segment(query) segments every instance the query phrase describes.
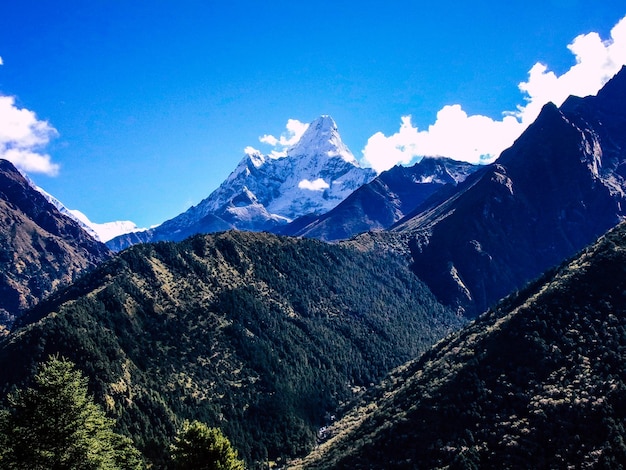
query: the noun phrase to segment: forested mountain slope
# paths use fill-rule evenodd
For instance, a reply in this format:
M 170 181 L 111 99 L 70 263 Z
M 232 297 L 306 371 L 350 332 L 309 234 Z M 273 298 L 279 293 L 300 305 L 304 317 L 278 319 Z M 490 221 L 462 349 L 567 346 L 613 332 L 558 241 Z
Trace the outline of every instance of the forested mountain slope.
M 620 225 L 558 270 L 546 274 L 523 291 L 506 299 L 466 328 L 444 340 L 419 359 L 399 368 L 366 396 L 359 405 L 329 431 L 330 439 L 296 467 L 310 469 L 441 468 L 622 468 L 626 459 L 626 374 L 624 370 L 626 359 L 626 224 Z
M 230 232 L 194 237 L 180 243 L 168 242 L 131 247 L 31 310 L 0 345 L 0 382 L 4 390 L 25 379 L 35 362 L 57 353 L 74 361 L 89 378 L 96 397 L 119 422 L 119 430 L 133 437 L 149 458 L 157 464 L 167 450 L 167 443 L 182 418 L 198 419 L 223 430 L 252 468 L 279 458 L 304 454 L 314 444 L 317 429 L 346 402 L 367 386 L 380 380 L 389 370 L 415 357 L 451 330 L 460 328 L 458 317 L 437 302 L 427 288 L 397 258 L 361 253 L 351 248 L 329 245 L 318 241 L 281 237 L 262 233 Z

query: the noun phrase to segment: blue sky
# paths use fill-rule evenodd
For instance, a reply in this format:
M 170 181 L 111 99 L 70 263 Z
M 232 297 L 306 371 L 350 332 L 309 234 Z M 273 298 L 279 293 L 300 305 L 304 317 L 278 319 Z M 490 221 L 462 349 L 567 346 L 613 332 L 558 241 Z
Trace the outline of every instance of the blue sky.
M 142 227 L 161 223 L 208 196 L 233 170 L 249 145 L 266 153 L 276 149 L 258 139 L 265 135 L 288 136 L 287 121 L 307 123 L 324 113 L 333 116 L 344 140 L 358 159 L 379 169 L 413 161 L 417 154 L 436 153 L 464 159 L 490 161 L 495 151 L 517 135 L 543 99 L 559 100 L 558 93 L 597 88 L 626 58 L 626 22 L 620 23 L 620 37 L 612 37 L 611 31 L 626 14 L 626 7 L 617 1 L 548 0 L 451 2 L 391 1 L 172 1 L 72 0 L 57 2 L 22 0 L 4 6 L 0 15 L 0 156 L 16 160 L 34 181 L 71 208 L 80 210 L 96 223 L 129 218 Z M 450 147 L 450 143 L 474 139 L 465 150 Z M 482 142 L 499 136 L 501 142 Z M 525 93 L 518 84 L 527 83 Z

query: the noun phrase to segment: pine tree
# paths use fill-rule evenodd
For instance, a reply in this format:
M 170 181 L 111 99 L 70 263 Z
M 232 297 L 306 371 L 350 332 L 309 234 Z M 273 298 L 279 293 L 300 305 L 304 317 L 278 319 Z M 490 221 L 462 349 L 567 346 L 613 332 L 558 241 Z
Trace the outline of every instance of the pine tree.
M 244 470 L 244 462 L 238 458 L 237 453 L 226 436 L 218 428 L 210 428 L 205 424 L 198 421 L 185 421 L 182 428 L 177 435 L 171 448 L 172 454 L 173 468 L 177 470 Z
M 129 439 L 113 432 L 113 420 L 109 419 L 88 393 L 87 380 L 69 360 L 52 357 L 40 366 L 32 387 L 21 389 L 8 396 L 10 408 L 0 422 L 5 446 L 0 457 L 0 469 L 56 470 L 119 469 L 140 469 L 144 467 L 139 453 Z

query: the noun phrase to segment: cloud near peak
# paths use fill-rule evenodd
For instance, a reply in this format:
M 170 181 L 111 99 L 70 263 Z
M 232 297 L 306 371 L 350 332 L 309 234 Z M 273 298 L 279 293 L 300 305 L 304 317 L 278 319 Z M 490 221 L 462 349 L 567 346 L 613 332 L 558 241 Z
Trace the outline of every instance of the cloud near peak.
M 412 124 L 410 116 L 402 116 L 399 131 L 389 136 L 379 132 L 370 137 L 363 150 L 363 164 L 381 172 L 399 164 L 408 164 L 422 156 L 443 156 L 474 163 L 488 163 L 494 160 L 535 120 L 543 106 L 550 101 L 560 106 L 569 95 L 584 96 L 596 94 L 602 86 L 626 64 L 626 16 L 611 29 L 611 37 L 604 42 L 596 31 L 578 36 L 567 47 L 574 55 L 577 63 L 559 77 L 544 64 L 538 62 L 529 70 L 528 81 L 518 84 L 524 103 L 514 111 L 504 111 L 501 121 L 480 115 L 468 115 L 459 104 L 445 106 L 438 112 L 436 121 L 425 130 L 420 130 Z
M 258 138 L 260 142 L 270 145 L 273 149 L 271 150 L 270 157 L 275 158 L 280 158 L 286 156 L 287 150 L 298 142 L 304 133 L 309 128 L 309 123 L 303 123 L 296 119 L 288 119 L 286 126 L 286 130 L 278 137 L 266 134 Z
M 322 178 L 318 178 L 317 180 L 311 181 L 307 179 L 304 179 L 299 182 L 298 186 L 300 189 L 304 189 L 312 191 L 322 191 L 330 187 L 328 183 L 324 180 Z
M 260 142 L 268 144 L 274 147 L 278 146 L 287 147 L 293 146 L 299 141 L 301 137 L 308 128 L 309 124 L 300 121 L 296 119 L 288 119 L 286 126 L 286 131 L 281 134 L 279 138 L 275 137 L 276 136 L 266 134 L 259 138 Z
M 53 162 L 48 154 L 40 152 L 52 139 L 58 135 L 57 130 L 46 121 L 42 121 L 37 118 L 34 112 L 24 108 L 20 108 L 16 105 L 14 97 L 0 95 L 0 157 L 10 161 L 18 168 L 27 173 L 41 173 L 53 176 L 59 173 L 59 165 Z

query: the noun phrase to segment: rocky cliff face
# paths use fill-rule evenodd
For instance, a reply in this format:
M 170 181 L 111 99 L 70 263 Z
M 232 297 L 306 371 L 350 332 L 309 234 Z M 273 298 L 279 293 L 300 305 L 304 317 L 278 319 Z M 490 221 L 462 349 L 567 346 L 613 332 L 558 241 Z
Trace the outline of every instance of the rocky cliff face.
M 108 257 L 110 253 L 106 246 L 92 238 L 76 221 L 62 214 L 37 190 L 27 181 L 11 163 L 5 160 L 0 160 L 0 325 L 8 326 L 27 308 L 32 306 L 60 285 L 70 282 L 80 273 L 94 266 Z

